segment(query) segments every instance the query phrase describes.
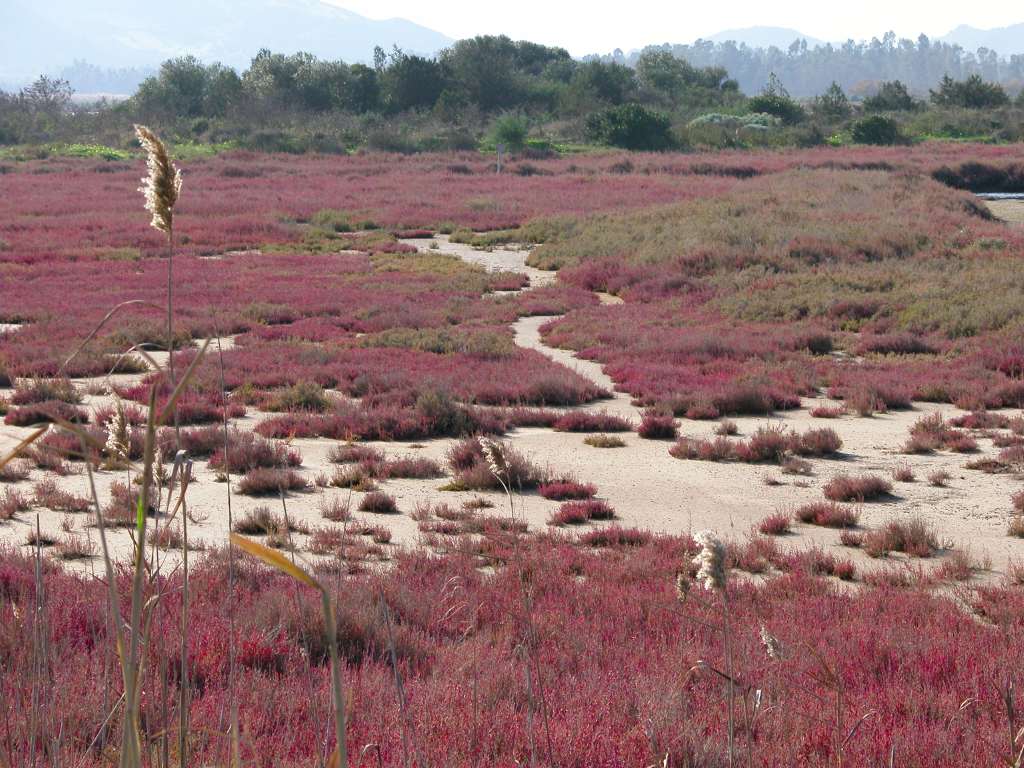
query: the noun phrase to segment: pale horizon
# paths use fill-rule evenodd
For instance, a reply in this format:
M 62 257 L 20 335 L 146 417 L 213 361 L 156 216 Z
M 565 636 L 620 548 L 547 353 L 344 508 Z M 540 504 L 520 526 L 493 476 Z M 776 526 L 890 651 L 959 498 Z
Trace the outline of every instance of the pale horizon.
M 455 0 L 425 4 L 411 0 L 323 0 L 372 19 L 402 18 L 426 26 L 457 39 L 483 34 L 504 34 L 512 38 L 565 47 L 575 56 L 610 52 L 616 48 L 628 50 L 659 43 L 686 43 L 727 30 L 759 26 L 792 28 L 816 39 L 834 41 L 871 39 L 892 29 L 899 37 L 917 38 L 922 33 L 936 39 L 962 24 L 986 30 L 1024 22 L 1020 4 L 997 0 L 967 9 L 960 3 L 895 3 L 872 0 L 846 7 L 800 0 L 768 4 L 741 0 L 732 4 L 703 7 L 665 6 L 659 3 L 553 3 L 524 0 L 516 5 L 516 12 L 502 11 L 497 5 Z

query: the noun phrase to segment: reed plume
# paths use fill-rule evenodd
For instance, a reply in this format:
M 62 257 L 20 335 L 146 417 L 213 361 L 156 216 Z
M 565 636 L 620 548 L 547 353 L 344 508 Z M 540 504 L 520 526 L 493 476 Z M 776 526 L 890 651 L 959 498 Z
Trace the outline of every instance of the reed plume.
M 181 172 L 171 161 L 165 146 L 158 136 L 146 126 L 135 125 L 135 131 L 140 143 L 147 154 L 147 175 L 141 179 L 143 186 L 138 189 L 145 197 L 145 209 L 152 214 L 151 225 L 171 237 L 173 230 L 173 211 L 178 199 L 182 182 Z

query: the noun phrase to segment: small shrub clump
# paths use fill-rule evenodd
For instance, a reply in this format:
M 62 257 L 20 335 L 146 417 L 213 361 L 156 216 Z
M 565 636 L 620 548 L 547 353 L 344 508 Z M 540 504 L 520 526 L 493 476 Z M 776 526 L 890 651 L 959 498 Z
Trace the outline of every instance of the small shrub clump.
M 395 499 L 391 496 L 382 492 L 376 491 L 365 495 L 360 502 L 358 507 L 359 511 L 377 514 L 398 514 L 399 510 Z
M 883 478 L 871 475 L 852 476 L 841 474 L 834 477 L 824 486 L 823 492 L 827 500 L 841 502 L 862 502 L 881 498 L 890 494 L 892 490 L 892 484 Z
M 587 445 L 597 448 L 618 448 L 627 446 L 625 441 L 616 435 L 609 435 L 604 433 L 600 433 L 595 435 L 589 435 L 585 437 L 583 442 Z

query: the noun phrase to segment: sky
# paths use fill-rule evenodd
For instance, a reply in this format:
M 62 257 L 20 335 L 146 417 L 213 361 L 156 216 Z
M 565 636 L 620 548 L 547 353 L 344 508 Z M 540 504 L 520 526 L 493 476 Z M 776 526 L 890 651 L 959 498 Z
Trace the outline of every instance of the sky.
M 402 17 L 459 39 L 479 34 L 506 34 L 514 38 L 564 46 L 574 55 L 609 52 L 617 48 L 627 50 L 664 42 L 686 42 L 724 30 L 757 26 L 789 27 L 821 40 L 869 39 L 891 29 L 899 36 L 915 38 L 921 33 L 938 38 L 962 23 L 984 29 L 1024 22 L 1022 0 L 990 0 L 975 4 L 937 0 L 931 2 L 892 0 L 734 0 L 722 2 L 703 0 L 677 0 L 670 2 L 588 0 L 518 0 L 511 3 L 477 0 L 327 0 L 371 19 Z

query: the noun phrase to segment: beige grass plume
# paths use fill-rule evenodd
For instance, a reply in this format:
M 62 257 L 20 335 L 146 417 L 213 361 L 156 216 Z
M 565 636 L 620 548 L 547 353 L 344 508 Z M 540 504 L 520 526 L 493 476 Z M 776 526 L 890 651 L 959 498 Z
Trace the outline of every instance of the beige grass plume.
M 699 568 L 695 578 L 708 590 L 724 591 L 726 586 L 726 547 L 716 536 L 713 531 L 707 530 L 698 533 L 694 538 L 700 549 L 692 562 Z
M 501 445 L 489 438 L 481 437 L 478 440 L 484 454 L 485 459 L 491 472 L 499 481 L 510 480 L 509 475 L 509 467 Z
M 173 209 L 177 201 L 181 187 L 181 174 L 178 168 L 172 164 L 165 146 L 158 136 L 145 126 L 135 124 L 135 130 L 140 143 L 147 153 L 147 176 L 142 179 L 143 186 L 138 189 L 145 196 L 145 207 L 152 215 L 151 226 L 170 235 L 173 223 Z

